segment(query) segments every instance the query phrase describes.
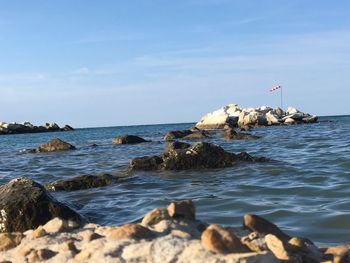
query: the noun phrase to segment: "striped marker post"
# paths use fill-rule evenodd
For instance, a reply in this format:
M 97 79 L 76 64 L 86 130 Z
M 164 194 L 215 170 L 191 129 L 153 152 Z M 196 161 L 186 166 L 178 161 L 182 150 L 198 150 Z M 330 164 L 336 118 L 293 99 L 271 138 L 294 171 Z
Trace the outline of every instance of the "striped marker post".
M 283 111 L 283 99 L 282 86 L 280 85 L 278 85 L 273 87 L 268 91 L 272 92 L 275 91 L 279 89 L 280 91 L 280 98 L 281 108 Z

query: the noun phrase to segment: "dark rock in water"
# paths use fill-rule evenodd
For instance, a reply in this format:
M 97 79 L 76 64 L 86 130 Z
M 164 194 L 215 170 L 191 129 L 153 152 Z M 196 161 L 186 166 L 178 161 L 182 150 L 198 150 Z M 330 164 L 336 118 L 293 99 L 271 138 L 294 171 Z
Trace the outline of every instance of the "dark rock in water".
M 54 191 L 71 191 L 84 189 L 101 187 L 109 185 L 118 181 L 117 177 L 110 174 L 104 174 L 100 175 L 83 175 L 75 177 L 70 179 L 64 180 L 59 180 L 55 182 L 44 185 L 46 189 Z
M 279 228 L 274 224 L 263 218 L 256 215 L 247 214 L 244 216 L 244 220 L 243 225 L 251 231 L 256 232 L 262 235 L 272 234 L 276 236 L 278 238 L 284 241 L 288 241 L 291 237 L 286 234 Z
M 166 146 L 165 148 L 165 152 L 168 152 L 176 150 L 185 149 L 189 148 L 191 145 L 187 143 L 176 141 L 172 142 L 169 142 Z
M 136 144 L 145 142 L 149 142 L 148 141 L 138 136 L 130 135 L 126 135 L 124 136 L 119 136 L 113 139 L 112 142 L 114 144 Z
M 24 177 L 20 177 L 11 181 L 7 184 L 0 186 L 0 232 L 23 232 L 29 229 L 33 229 L 41 225 L 43 225 L 50 220 L 56 217 L 81 223 L 82 219 L 80 215 L 70 208 L 54 199 L 44 188 L 43 186 L 36 182 Z
M 164 138 L 164 140 L 169 141 L 179 139 L 191 140 L 202 139 L 207 138 L 208 136 L 206 132 L 198 129 L 196 128 L 192 128 L 194 129 L 185 130 L 171 131 L 166 134 Z
M 65 125 L 64 127 L 59 130 L 64 131 L 72 131 L 75 129 L 69 125 Z
M 163 161 L 161 157 L 157 156 L 144 156 L 146 157 L 142 157 L 136 158 L 130 161 L 130 168 L 134 169 L 135 170 L 156 170 L 160 167 L 159 166 Z
M 227 152 L 219 146 L 205 142 L 197 143 L 191 146 L 175 142 L 167 146 L 164 153 L 160 156 L 142 157 L 131 160 L 130 164 L 130 168 L 136 170 L 181 170 L 196 169 L 219 168 L 228 167 L 233 165 L 239 161 L 257 162 L 268 160 L 265 158 L 261 158 L 253 157 L 246 153 L 242 153 L 239 155 Z
M 47 143 L 42 145 L 35 149 L 31 150 L 31 152 L 38 152 L 36 153 L 43 152 L 48 152 L 61 151 L 72 150 L 76 149 L 75 146 L 72 145 L 61 140 L 57 138 L 55 139 L 53 139 Z
M 184 218 L 190 220 L 195 220 L 195 207 L 192 201 L 193 200 L 182 200 L 184 201 L 174 202 L 170 203 L 167 208 L 168 213 L 170 217 L 175 218 L 179 218 L 183 219 Z
M 255 140 L 259 138 L 258 136 L 255 136 L 248 133 L 245 133 L 237 132 L 233 129 L 227 129 L 226 131 L 225 129 L 224 136 L 225 138 L 231 140 Z
M 0 122 L 0 135 L 3 134 L 13 134 L 34 133 L 47 132 L 66 131 L 70 131 L 74 130 L 71 126 L 67 125 L 65 127 L 61 128 L 55 123 L 46 123 L 45 125 L 39 126 L 35 126 L 29 122 L 24 122 L 23 124 L 15 123 L 10 123 Z

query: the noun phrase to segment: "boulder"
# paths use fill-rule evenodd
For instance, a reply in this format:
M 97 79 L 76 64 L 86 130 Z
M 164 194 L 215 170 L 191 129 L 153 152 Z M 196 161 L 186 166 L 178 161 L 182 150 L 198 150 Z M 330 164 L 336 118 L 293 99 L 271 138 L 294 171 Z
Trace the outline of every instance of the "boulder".
M 179 170 L 198 169 L 221 168 L 232 166 L 238 162 L 241 161 L 255 162 L 266 161 L 266 158 L 253 157 L 246 153 L 242 153 L 237 155 L 226 151 L 219 146 L 209 143 L 201 142 L 191 145 L 193 146 L 182 148 L 182 144 L 178 149 L 175 144 L 167 147 L 165 152 L 160 156 L 141 157 L 131 160 L 129 167 L 133 170 Z
M 195 220 L 195 207 L 192 201 L 190 200 L 183 200 L 185 201 L 174 202 L 170 203 L 167 208 L 168 213 L 170 217 L 175 218 L 186 219 L 191 220 Z
M 46 189 L 54 191 L 71 191 L 85 189 L 101 187 L 109 185 L 118 181 L 117 177 L 110 174 L 103 174 L 99 175 L 83 175 L 72 178 L 71 179 L 59 180 L 55 182 L 44 185 Z
M 284 123 L 287 124 L 295 124 L 296 121 L 292 118 L 291 118 L 287 117 L 289 118 L 284 119 Z
M 274 109 L 273 112 L 274 114 L 278 116 L 278 118 L 282 118 L 281 117 L 285 116 L 285 112 L 279 107 L 278 107 Z
M 237 125 L 238 117 L 240 113 L 241 109 L 239 108 L 237 104 L 230 104 L 228 105 L 223 107 L 213 112 L 209 113 L 202 117 L 200 121 L 195 125 L 196 128 L 203 129 L 214 129 L 223 128 L 225 125 L 229 125 L 233 127 Z
M 201 241 L 204 247 L 210 251 L 214 253 L 238 253 L 251 252 L 246 246 L 242 244 L 239 238 L 234 235 L 234 233 L 224 228 L 217 225 L 211 225 L 201 234 Z
M 266 113 L 266 118 L 268 125 L 279 125 L 281 121 L 280 118 L 281 117 L 272 111 L 270 111 Z
M 261 217 L 256 215 L 246 214 L 244 217 L 243 226 L 253 232 L 257 232 L 259 234 L 264 235 L 271 234 L 284 241 L 288 241 L 291 237 L 286 234 L 277 226 L 276 225 Z
M 36 228 L 40 225 L 43 225 L 50 220 L 56 217 L 77 222 L 78 224 L 82 222 L 82 219 L 80 215 L 66 205 L 59 202 L 48 193 L 42 185 L 25 177 L 22 177 L 12 180 L 8 183 L 0 186 L 0 232 L 23 232 L 27 230 Z
M 74 128 L 67 124 L 62 128 L 61 127 L 61 131 L 73 131 L 74 129 Z
M 199 139 L 203 139 L 208 137 L 207 133 L 198 129 L 194 128 L 194 129 L 185 130 L 171 131 L 166 134 L 164 138 L 165 141 L 167 141 L 179 139 L 192 140 Z
M 130 239 L 149 239 L 153 237 L 154 237 L 154 233 L 152 231 L 145 227 L 139 224 L 127 224 L 117 227 L 111 227 L 107 229 L 105 233 L 108 238 L 113 240 L 129 238 Z
M 112 142 L 114 144 L 136 144 L 145 142 L 149 142 L 148 141 L 138 136 L 132 135 L 125 135 L 123 136 L 119 136 L 113 139 Z
M 243 126 L 265 126 L 267 125 L 267 121 L 265 115 L 259 112 L 254 109 L 249 110 L 248 108 L 248 110 L 244 110 L 240 113 L 238 121 L 238 125 L 239 127 Z
M 167 143 L 167 144 L 165 148 L 165 152 L 169 152 L 178 150 L 185 149 L 189 148 L 191 145 L 187 143 L 176 141 L 171 142 Z
M 55 139 L 53 139 L 47 143 L 42 145 L 35 149 L 32 149 L 31 152 L 35 152 L 37 153 L 41 152 L 45 152 L 64 151 L 77 149 L 72 145 L 61 140 L 57 138 Z

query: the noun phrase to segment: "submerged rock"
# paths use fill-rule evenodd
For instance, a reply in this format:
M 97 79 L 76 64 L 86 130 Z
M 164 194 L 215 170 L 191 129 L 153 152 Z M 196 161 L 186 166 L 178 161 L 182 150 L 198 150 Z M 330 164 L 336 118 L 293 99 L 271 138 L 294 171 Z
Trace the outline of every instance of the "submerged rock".
M 76 147 L 57 138 L 55 139 L 53 139 L 47 143 L 42 145 L 35 149 L 32 149 L 31 152 L 36 153 L 42 152 L 46 152 L 63 151 L 72 150 L 76 149 Z
M 228 140 L 255 140 L 261 137 L 258 136 L 255 136 L 248 133 L 236 132 L 233 128 L 229 128 L 224 131 L 224 138 Z
M 68 179 L 64 180 L 59 180 L 55 182 L 44 185 L 46 189 L 54 191 L 71 191 L 84 189 L 101 187 L 109 185 L 118 181 L 117 177 L 110 174 L 103 174 L 99 175 L 83 175 Z
M 240 161 L 247 161 L 252 162 L 259 161 L 266 161 L 266 158 L 259 158 L 253 157 L 246 153 L 242 153 L 237 155 L 232 153 L 227 152 L 219 146 L 210 143 L 200 142 L 188 147 L 182 148 L 174 149 L 175 144 L 166 147 L 166 151 L 160 156 L 142 157 L 131 160 L 129 165 L 132 170 L 181 170 L 196 169 L 219 168 L 228 167 L 233 165 Z
M 149 142 L 148 141 L 138 136 L 132 135 L 125 135 L 123 136 L 119 136 L 113 139 L 112 142 L 114 144 L 136 144 L 145 142 Z
M 22 232 L 28 229 L 32 229 L 44 224 L 55 217 L 60 217 L 64 219 L 73 221 L 80 223 L 82 220 L 81 216 L 69 207 L 59 202 L 55 199 L 45 190 L 43 186 L 25 177 L 21 177 L 10 181 L 9 183 L 0 186 L 0 232 L 11 232 L 20 231 Z

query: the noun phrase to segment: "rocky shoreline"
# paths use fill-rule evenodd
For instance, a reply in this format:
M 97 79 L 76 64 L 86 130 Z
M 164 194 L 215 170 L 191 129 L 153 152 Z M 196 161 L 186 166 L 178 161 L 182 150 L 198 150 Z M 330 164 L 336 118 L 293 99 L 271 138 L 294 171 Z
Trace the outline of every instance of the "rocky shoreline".
M 282 262 L 299 263 L 306 262 L 310 263 L 317 262 L 349 262 L 349 254 L 350 244 L 336 247 L 317 247 L 313 242 L 306 238 L 289 236 L 274 224 L 259 216 L 248 214 L 243 217 L 243 227 L 225 227 L 206 223 L 197 219 L 194 204 L 189 200 L 170 203 L 167 208 L 156 208 L 146 214 L 140 222 L 127 224 L 119 226 L 102 226 L 97 224 L 76 222 L 56 217 L 47 222 L 25 231 L 8 232 L 0 234 L 0 262 L 37 262 L 41 261 L 52 262 L 156 262 L 164 263 L 169 262 L 238 262 L 254 262 L 265 263 Z
M 0 122 L 0 135 L 17 134 L 32 133 L 53 132 L 66 131 L 70 131 L 75 130 L 69 125 L 65 125 L 64 127 L 60 127 L 55 123 L 47 123 L 43 125 L 36 126 L 29 122 L 25 122 L 21 124 L 17 123 L 12 123 Z

